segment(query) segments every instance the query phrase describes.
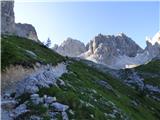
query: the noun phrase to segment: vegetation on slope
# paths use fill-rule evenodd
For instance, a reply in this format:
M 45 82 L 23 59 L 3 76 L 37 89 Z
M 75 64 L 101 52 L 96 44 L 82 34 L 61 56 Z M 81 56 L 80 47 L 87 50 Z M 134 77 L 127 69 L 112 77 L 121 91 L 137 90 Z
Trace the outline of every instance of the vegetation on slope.
M 125 85 L 119 80 L 112 77 L 107 73 L 103 73 L 93 68 L 88 66 L 80 61 L 79 62 L 72 60 L 67 59 L 69 63 L 68 68 L 69 72 L 60 78 L 65 82 L 65 86 L 53 86 L 49 88 L 43 88 L 38 92 L 40 96 L 47 95 L 51 96 L 56 97 L 58 102 L 68 105 L 70 107 L 68 111 L 69 119 L 84 120 L 123 120 L 127 119 L 136 120 L 156 120 L 160 119 L 160 103 L 151 98 L 145 96 L 134 89 Z M 2 68 L 3 70 L 11 64 L 20 64 L 26 66 L 32 66 L 34 63 L 39 62 L 45 64 L 57 64 L 57 63 L 65 60 L 65 58 L 61 56 L 49 49 L 43 45 L 27 39 L 14 36 L 2 36 Z M 158 61 L 155 63 L 147 64 L 142 66 L 135 69 L 140 72 L 142 76 L 149 76 L 154 75 L 152 73 L 157 76 L 157 75 L 160 70 Z M 32 110 L 33 114 L 43 115 L 44 119 L 50 120 L 49 119 L 46 111 L 51 108 L 45 108 L 41 105 L 37 105 L 35 106 L 30 103 L 28 106 Z M 156 85 L 159 81 L 156 77 L 155 80 L 149 79 L 154 77 L 146 77 L 145 80 L 147 82 L 151 82 Z M 22 103 L 30 99 L 30 95 L 25 95 L 20 96 L 21 102 Z M 57 117 L 57 119 L 62 119 L 61 117 Z
M 122 120 L 126 119 L 141 120 L 155 120 L 160 118 L 160 103 L 144 96 L 140 93 L 129 87 L 125 85 L 118 80 L 113 79 L 112 77 L 107 74 L 104 74 L 80 62 L 73 62 L 72 64 L 67 67 L 70 71 L 69 73 L 62 76 L 61 79 L 65 81 L 66 86 L 58 88 L 54 87 L 41 89 L 38 93 L 42 96 L 45 94 L 53 96 L 56 96 L 59 102 L 69 105 L 74 112 L 74 115 L 69 112 L 68 113 L 70 118 L 78 120 L 86 119 L 101 120 L 109 119 Z M 111 86 L 111 88 L 104 85 L 99 84 L 98 80 L 99 81 L 103 81 L 107 83 L 107 84 Z
M 149 64 L 142 65 L 134 69 L 137 71 L 138 71 L 139 74 L 144 78 L 144 82 L 155 86 L 159 86 L 160 88 L 160 60 L 154 60 L 148 63 Z
M 1 43 L 1 51 L 2 65 L 1 63 L 2 70 L 5 70 L 5 68 L 12 64 L 14 64 L 12 65 L 18 64 L 22 65 L 26 67 L 32 67 L 33 64 L 37 62 L 41 63 L 42 64 L 47 64 L 47 63 L 55 65 L 57 63 L 65 60 L 64 57 L 61 56 L 50 49 L 47 48 L 47 47 L 40 43 L 35 42 L 35 41 L 24 38 L 22 38 L 15 36 L 2 36 Z
M 154 73 L 158 73 L 159 75 L 160 71 L 160 60 L 154 60 L 144 65 L 142 65 L 136 68 L 138 71 L 143 72 Z

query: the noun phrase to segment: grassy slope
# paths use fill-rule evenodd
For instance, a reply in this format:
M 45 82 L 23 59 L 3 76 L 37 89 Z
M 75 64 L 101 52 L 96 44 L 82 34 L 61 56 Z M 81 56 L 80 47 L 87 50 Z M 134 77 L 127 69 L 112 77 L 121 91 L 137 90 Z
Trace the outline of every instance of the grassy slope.
M 123 84 L 118 80 L 113 79 L 110 75 L 106 73 L 106 74 L 102 73 L 97 70 L 87 66 L 81 62 L 72 61 L 72 63 L 68 66 L 69 72 L 68 74 L 64 74 L 61 78 L 65 81 L 66 86 L 57 88 L 55 87 L 48 88 L 44 88 L 39 91 L 39 93 L 42 97 L 45 93 L 52 96 L 56 96 L 57 100 L 61 102 L 70 106 L 70 107 L 75 113 L 74 115 L 68 112 L 70 118 L 74 118 L 77 120 L 84 120 L 88 119 L 103 120 L 110 119 L 123 120 L 127 117 L 134 120 L 156 120 L 160 119 L 160 103 L 148 98 L 143 96 L 139 93 L 131 88 L 130 88 Z M 36 62 L 49 63 L 55 64 L 59 62 L 64 60 L 64 58 L 42 45 L 36 43 L 30 40 L 17 37 L 11 36 L 6 38 L 2 37 L 2 69 L 4 69 L 11 64 L 31 65 Z M 113 90 L 106 89 L 104 86 L 98 85 L 96 81 L 100 80 L 106 81 L 112 86 Z M 40 114 L 39 111 L 43 111 L 44 108 L 40 106 L 35 106 L 35 108 L 32 108 Z M 25 50 L 29 50 L 35 53 L 37 57 L 30 56 Z M 134 100 L 138 101 L 139 105 L 135 107 L 132 103 L 133 99 Z M 113 118 L 109 115 L 112 114 L 114 110 L 119 111 L 115 113 L 116 118 Z M 138 68 L 141 72 L 149 69 L 143 67 L 142 68 Z M 154 73 L 158 71 L 159 69 L 155 70 L 154 69 Z M 23 99 L 26 97 L 22 96 Z M 42 110 L 39 109 L 43 108 Z
M 160 88 L 160 60 L 156 60 L 152 61 L 147 64 L 140 66 L 134 69 L 140 73 L 140 74 L 144 79 L 145 83 L 151 84 L 155 86 L 159 86 Z
M 2 69 L 3 70 L 11 64 L 20 64 L 24 66 L 28 66 L 32 67 L 32 65 L 36 62 L 44 63 L 45 64 L 50 63 L 54 65 L 59 62 L 63 61 L 64 59 L 63 57 L 49 49 L 43 45 L 42 44 L 38 44 L 35 42 L 34 41 L 23 38 L 18 37 L 14 36 L 2 36 L 1 43 L 1 47 L 2 67 L 1 65 Z M 24 50 L 28 50 L 31 51 L 36 54 L 36 57 L 31 55 Z
M 105 74 L 102 73 L 87 66 L 80 62 L 75 62 L 68 67 L 71 72 L 71 73 L 63 75 L 61 79 L 63 79 L 67 85 L 66 87 L 59 88 L 55 88 L 43 89 L 39 92 L 41 95 L 46 94 L 57 97 L 59 102 L 70 105 L 74 112 L 75 110 L 75 116 L 70 115 L 70 118 L 81 119 L 92 119 L 90 115 L 92 114 L 94 115 L 94 119 L 99 120 L 111 119 L 122 120 L 127 116 L 129 119 L 138 120 L 155 120 L 160 118 L 160 103 L 157 102 L 153 100 L 143 96 L 142 95 L 131 88 L 128 87 L 123 84 L 118 80 L 113 79 L 109 75 Z M 113 113 L 114 107 L 115 106 L 108 104 L 110 103 L 109 101 L 113 102 L 116 107 L 120 109 L 120 112 L 116 114 L 116 118 L 112 118 L 108 116 L 105 116 L 104 113 Z M 113 91 L 104 88 L 96 83 L 97 80 L 103 80 L 107 82 L 113 87 Z M 88 107 L 84 104 L 81 103 L 80 100 L 84 101 L 85 103 L 89 103 L 93 105 L 95 107 Z M 139 102 L 139 106 L 135 106 L 132 104 L 132 100 L 135 100 Z M 96 93 L 92 91 L 96 91 L 98 93 Z M 122 115 L 122 117 L 119 116 Z M 97 101 L 94 100 L 96 99 Z M 154 108 L 153 110 L 151 109 Z

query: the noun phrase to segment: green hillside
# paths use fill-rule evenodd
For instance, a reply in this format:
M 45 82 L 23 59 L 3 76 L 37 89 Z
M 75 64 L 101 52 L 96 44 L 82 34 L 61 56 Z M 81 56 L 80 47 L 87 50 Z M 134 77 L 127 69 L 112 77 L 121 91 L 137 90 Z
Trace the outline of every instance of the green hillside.
M 2 58 L 1 62 L 2 66 L 2 70 L 3 70 L 11 64 L 19 64 L 28 67 L 32 67 L 34 63 L 38 62 L 44 64 L 45 64 L 49 63 L 54 65 L 57 64 L 57 63 L 65 60 L 63 57 L 49 49 L 45 46 L 39 43 L 32 41 L 34 40 L 30 40 L 23 38 L 22 38 L 15 36 L 2 36 L 1 41 L 1 58 Z
M 2 71 L 11 64 L 20 64 L 26 66 L 31 66 L 37 62 L 45 64 L 49 63 L 54 65 L 65 60 L 68 64 L 68 72 L 60 77 L 65 83 L 64 87 L 60 85 L 47 88 L 42 88 L 38 93 L 40 96 L 47 95 L 56 97 L 58 102 L 68 105 L 70 108 L 67 112 L 69 119 L 76 120 L 160 120 L 160 102 L 146 96 L 142 93 L 124 84 L 121 80 L 113 78 L 109 73 L 103 73 L 96 69 L 88 66 L 88 65 L 82 62 L 71 59 L 67 59 L 61 56 L 49 49 L 43 45 L 30 40 L 13 36 L 2 36 Z M 145 81 L 154 85 L 160 85 L 159 73 L 160 69 L 160 61 L 155 61 L 137 68 L 135 69 L 144 77 Z M 29 116 L 27 115 L 36 114 L 42 116 L 44 120 L 50 120 L 47 111 L 51 111 L 51 108 L 46 108 L 41 105 L 33 106 L 35 105 L 28 105 L 32 112 L 20 118 L 25 119 Z M 29 94 L 24 94 L 18 98 L 22 103 L 30 99 Z M 61 116 L 57 116 L 57 119 L 62 120 Z M 26 52 L 26 50 L 31 51 L 31 52 Z M 30 54 L 32 52 L 35 54 Z M 156 75 L 153 77 L 152 75 Z

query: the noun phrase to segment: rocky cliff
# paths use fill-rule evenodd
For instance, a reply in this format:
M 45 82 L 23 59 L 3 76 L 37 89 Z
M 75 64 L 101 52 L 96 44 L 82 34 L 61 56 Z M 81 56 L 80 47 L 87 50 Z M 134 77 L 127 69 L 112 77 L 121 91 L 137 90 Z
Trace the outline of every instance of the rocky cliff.
M 38 41 L 38 39 L 37 34 L 35 29 L 32 25 L 28 24 L 15 23 L 14 10 L 13 11 L 14 5 L 14 1 L 1 1 L 1 34 L 12 35 L 17 35 L 17 36 L 26 38 L 31 39 L 37 41 Z
M 56 45 L 53 47 L 53 51 L 54 50 L 60 54 L 64 56 L 75 57 L 76 57 L 82 53 L 84 53 L 86 50 L 84 43 L 81 42 L 77 40 L 70 38 L 66 38 L 68 39 L 64 41 L 60 46 Z
M 12 1 L 1 1 L 1 33 L 4 34 L 11 34 L 9 35 L 14 34 L 15 24 L 15 20 L 13 8 L 14 8 L 14 2 Z
M 101 35 L 101 34 L 95 37 L 88 45 L 88 51 L 79 56 L 81 57 L 98 63 L 100 63 L 106 65 L 111 68 L 115 69 L 130 68 L 135 67 L 148 62 L 154 58 L 159 58 L 160 54 L 160 33 L 158 32 L 153 38 L 147 39 L 147 47 L 143 50 L 132 40 L 130 38 L 123 34 L 120 34 L 116 36 L 107 36 Z
M 144 50 L 137 45 L 134 41 L 123 33 L 122 33 L 115 35 L 105 35 L 99 34 L 92 39 L 85 47 L 84 44 L 76 40 L 76 41 L 69 39 L 65 41 L 59 46 L 55 45 L 53 49 L 62 55 L 66 56 L 75 57 L 81 57 L 79 58 L 90 60 L 104 65 L 110 68 L 115 69 L 132 68 L 146 63 L 150 61 L 154 58 L 160 58 L 160 32 L 159 32 L 152 38 L 148 38 L 146 42 L 147 46 Z
M 17 36 L 22 37 L 23 37 L 37 41 L 38 41 L 38 39 L 36 31 L 34 27 L 30 24 L 24 24 L 18 23 L 16 24 L 15 25 L 15 32 Z
M 125 35 L 126 34 L 121 33 L 117 35 L 107 35 L 107 36 L 100 34 L 92 39 L 88 45 L 88 51 L 81 55 L 80 57 L 94 61 L 100 63 L 105 64 L 109 64 L 109 65 L 113 63 L 114 61 L 113 59 L 116 57 L 120 56 L 124 56 L 133 57 L 137 55 L 135 54 L 142 52 L 143 50 L 130 38 Z

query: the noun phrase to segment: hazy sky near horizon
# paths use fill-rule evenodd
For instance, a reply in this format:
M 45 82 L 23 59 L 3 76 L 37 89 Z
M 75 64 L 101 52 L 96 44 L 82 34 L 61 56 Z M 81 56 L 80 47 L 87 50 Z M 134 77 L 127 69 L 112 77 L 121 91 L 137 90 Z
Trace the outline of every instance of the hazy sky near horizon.
M 116 33 L 122 32 L 130 37 L 143 48 L 146 46 L 145 39 L 146 36 L 152 36 L 160 30 L 160 3 L 156 2 L 127 2 L 116 2 L 102 1 L 100 2 L 15 2 L 15 8 L 14 6 L 15 14 L 15 18 L 16 22 L 27 23 L 32 24 L 36 29 L 38 36 L 41 41 L 46 41 L 48 37 L 52 40 L 52 44 L 59 44 L 63 41 L 68 37 L 80 40 L 86 44 L 88 42 L 95 36 L 100 33 L 107 35 L 118 34 Z

